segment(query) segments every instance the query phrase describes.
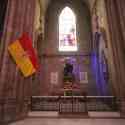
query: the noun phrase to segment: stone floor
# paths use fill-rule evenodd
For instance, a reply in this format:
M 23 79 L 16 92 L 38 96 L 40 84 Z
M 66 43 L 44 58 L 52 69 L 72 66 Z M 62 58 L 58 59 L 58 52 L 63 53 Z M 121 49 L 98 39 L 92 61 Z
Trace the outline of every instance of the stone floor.
M 75 115 L 76 118 L 76 116 L 79 117 L 83 118 L 87 116 L 87 117 L 96 118 L 120 118 L 120 113 L 118 112 L 88 112 L 88 115 L 83 114 L 81 115 Z M 49 112 L 44 111 L 40 112 L 35 111 L 33 112 L 29 112 L 28 116 L 34 118 L 42 117 L 43 118 L 48 117 L 51 118 L 49 117 L 53 118 L 62 117 L 57 113 L 59 112 L 53 112 L 49 111 Z M 68 115 L 65 115 L 65 117 L 66 119 Z M 64 118 L 64 115 L 63 116 Z
M 9 124 L 10 125 L 125 125 L 125 119 L 72 119 L 56 118 L 30 118 L 17 122 Z
M 66 115 L 68 117 L 60 117 L 60 113 L 59 115 L 58 112 L 29 112 L 28 117 L 27 119 L 13 123 L 9 124 L 10 125 L 125 125 L 125 119 L 120 119 L 120 114 L 117 112 L 90 112 L 88 113 L 88 117 L 82 116 L 84 117 L 77 117 L 73 115 L 73 117 L 69 117 Z

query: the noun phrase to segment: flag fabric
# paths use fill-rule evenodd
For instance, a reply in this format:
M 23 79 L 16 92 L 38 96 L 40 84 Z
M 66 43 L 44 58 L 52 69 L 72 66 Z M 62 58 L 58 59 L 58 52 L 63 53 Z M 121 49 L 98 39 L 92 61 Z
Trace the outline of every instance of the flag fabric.
M 38 71 L 39 66 L 38 63 L 38 59 L 35 51 L 32 45 L 32 41 L 26 33 L 25 33 L 21 36 L 23 37 L 21 37 L 10 45 L 9 45 L 8 49 L 11 55 L 15 61 L 17 65 L 23 74 L 25 78 L 26 77 L 27 77 L 33 74 L 37 71 Z

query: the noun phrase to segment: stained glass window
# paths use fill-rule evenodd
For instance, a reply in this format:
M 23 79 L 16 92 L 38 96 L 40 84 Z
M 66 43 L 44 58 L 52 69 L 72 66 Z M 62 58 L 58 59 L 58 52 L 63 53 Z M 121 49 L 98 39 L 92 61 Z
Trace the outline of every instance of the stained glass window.
M 59 17 L 59 51 L 77 51 L 77 47 L 76 32 L 76 21 L 75 14 L 73 12 L 69 7 L 65 7 L 62 11 Z

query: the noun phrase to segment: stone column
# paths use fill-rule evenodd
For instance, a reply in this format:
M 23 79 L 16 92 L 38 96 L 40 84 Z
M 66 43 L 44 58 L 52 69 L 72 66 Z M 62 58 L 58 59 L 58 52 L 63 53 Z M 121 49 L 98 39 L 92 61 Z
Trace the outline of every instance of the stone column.
M 117 95 L 124 100 L 125 100 L 125 89 L 124 91 L 125 85 L 125 76 L 124 78 L 125 70 L 125 14 L 125 10 L 124 5 L 125 7 L 125 1 L 123 0 L 105 0 L 107 13 L 109 27 L 110 33 L 111 43 L 114 57 L 114 63 L 116 68 L 117 80 L 117 85 L 120 93 Z M 122 105 L 121 109 L 122 113 L 124 113 L 125 115 L 125 104 L 123 100 L 123 104 L 122 102 L 121 107 Z
M 13 97 L 17 99 L 18 103 L 17 109 L 18 119 L 23 113 L 24 99 L 31 96 L 31 85 L 32 81 L 31 77 L 27 78 L 24 78 L 22 74 L 21 74 L 19 70 L 14 63 L 14 62 L 9 54 L 7 49 L 8 45 L 15 41 L 17 39 L 21 36 L 23 32 L 28 32 L 29 36 L 33 39 L 34 33 L 34 25 L 35 7 L 35 0 L 8 0 L 8 4 L 7 11 L 5 19 L 5 23 L 2 41 L 1 42 L 1 46 L 0 63 L 1 61 L 0 70 L 0 98 L 4 98 Z

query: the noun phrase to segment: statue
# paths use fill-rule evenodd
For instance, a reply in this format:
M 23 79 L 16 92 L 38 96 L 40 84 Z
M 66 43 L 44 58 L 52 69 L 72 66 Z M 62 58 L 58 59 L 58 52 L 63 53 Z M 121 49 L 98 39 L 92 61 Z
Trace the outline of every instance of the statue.
M 64 77 L 63 81 L 64 79 L 64 82 L 73 82 L 74 78 L 73 71 L 73 65 L 67 62 L 66 63 L 64 69 L 64 75 L 63 73 Z

